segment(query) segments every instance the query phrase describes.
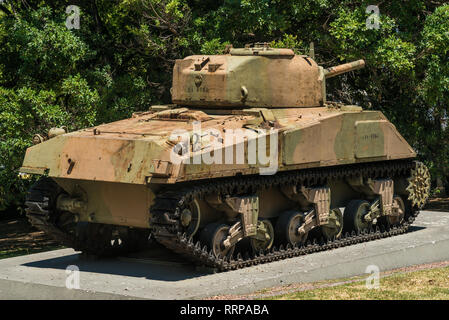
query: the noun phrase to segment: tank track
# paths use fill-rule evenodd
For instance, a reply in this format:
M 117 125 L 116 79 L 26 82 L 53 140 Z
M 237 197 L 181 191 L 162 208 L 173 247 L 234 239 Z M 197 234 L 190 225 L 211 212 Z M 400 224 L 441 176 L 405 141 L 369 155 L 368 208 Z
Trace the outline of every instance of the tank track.
M 416 218 L 419 212 L 416 207 L 410 207 L 402 224 L 391 228 L 383 226 L 357 233 L 353 232 L 344 234 L 341 238 L 330 241 L 318 240 L 310 241 L 300 246 L 281 245 L 265 252 L 237 254 L 237 256 L 224 258 L 215 256 L 206 246 L 202 246 L 199 241 L 195 242 L 183 233 L 179 219 L 183 208 L 196 197 L 203 197 L 209 194 L 239 194 L 252 193 L 261 188 L 275 187 L 284 185 L 301 184 L 308 186 L 323 184 L 328 180 L 359 176 L 370 178 L 393 177 L 409 177 L 411 169 L 415 166 L 416 162 L 411 160 L 396 160 L 383 162 L 349 165 L 341 167 L 334 167 L 307 169 L 291 172 L 283 172 L 273 176 L 259 176 L 241 177 L 190 185 L 180 190 L 168 190 L 158 194 L 154 204 L 151 209 L 153 234 L 157 241 L 174 252 L 182 255 L 196 263 L 218 271 L 227 271 L 303 255 L 315 252 L 327 250 L 405 233 Z
M 30 223 L 36 228 L 44 232 L 62 245 L 69 247 L 74 247 L 76 242 L 74 237 L 63 231 L 56 226 L 51 216 L 51 209 L 52 205 L 51 200 L 52 194 L 58 193 L 60 191 L 57 185 L 49 179 L 42 179 L 32 186 L 27 195 L 25 204 L 26 208 L 26 215 Z
M 34 227 L 44 232 L 63 246 L 70 247 L 87 255 L 94 256 L 112 256 L 137 251 L 143 248 L 147 243 L 149 234 L 148 230 L 135 229 L 125 238 L 121 244 L 111 244 L 111 233 L 114 226 L 94 223 L 76 223 L 76 227 L 69 231 L 58 226 L 58 219 L 62 214 L 54 210 L 56 198 L 63 190 L 51 179 L 46 177 L 40 179 L 37 183 L 32 186 L 27 195 L 25 204 L 27 218 Z

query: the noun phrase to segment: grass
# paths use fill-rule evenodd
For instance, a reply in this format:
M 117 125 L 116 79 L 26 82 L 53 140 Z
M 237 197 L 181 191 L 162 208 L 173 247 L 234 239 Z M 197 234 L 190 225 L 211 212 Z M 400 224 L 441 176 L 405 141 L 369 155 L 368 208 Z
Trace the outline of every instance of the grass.
M 324 300 L 367 300 L 371 299 L 384 300 L 449 300 L 449 267 L 438 267 L 424 270 L 402 273 L 396 273 L 386 276 L 380 278 L 379 284 L 379 288 L 368 289 L 365 283 L 365 279 L 361 280 L 349 281 L 343 284 L 333 283 L 323 283 L 314 289 L 308 290 L 302 290 L 280 295 L 265 297 L 266 299 L 283 300 L 300 300 L 304 299 L 313 300 L 317 299 Z

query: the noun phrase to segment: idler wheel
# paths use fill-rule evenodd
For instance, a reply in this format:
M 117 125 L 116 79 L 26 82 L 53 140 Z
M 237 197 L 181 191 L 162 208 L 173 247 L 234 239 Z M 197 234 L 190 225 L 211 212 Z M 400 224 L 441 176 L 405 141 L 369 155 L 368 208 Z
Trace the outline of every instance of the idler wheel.
M 363 200 L 353 200 L 348 203 L 345 209 L 343 219 L 344 232 L 349 232 L 353 231 L 360 232 L 370 228 L 372 223 L 364 219 L 365 215 L 369 213 L 370 209 L 370 202 Z
M 230 228 L 228 225 L 219 223 L 211 223 L 206 226 L 201 232 L 200 237 L 200 241 L 202 245 L 207 245 L 208 249 L 211 250 L 216 257 L 230 257 L 234 253 L 235 245 L 228 247 L 224 247 L 223 241 L 228 237 Z
M 302 226 L 305 220 L 305 217 L 303 213 L 298 211 L 286 211 L 280 215 L 276 224 L 275 231 L 275 236 L 277 240 L 280 244 L 290 244 L 292 245 L 304 243 L 307 237 L 307 234 L 299 234 L 297 230 Z
M 321 230 L 323 234 L 323 236 L 327 239 L 340 238 L 343 230 L 343 215 L 340 209 L 339 208 L 335 208 L 330 211 L 329 216 L 329 220 L 328 224 L 324 225 L 322 225 Z
M 193 200 L 188 207 L 182 210 L 180 217 L 181 225 L 185 228 L 185 232 L 189 237 L 193 237 L 196 233 L 198 230 L 200 224 L 201 214 L 200 207 L 197 201 L 198 200 Z
M 252 249 L 256 252 L 264 251 L 269 249 L 272 247 L 274 240 L 274 230 L 273 226 L 269 220 L 263 220 L 259 222 L 261 224 L 259 228 L 255 237 L 250 238 L 250 242 Z

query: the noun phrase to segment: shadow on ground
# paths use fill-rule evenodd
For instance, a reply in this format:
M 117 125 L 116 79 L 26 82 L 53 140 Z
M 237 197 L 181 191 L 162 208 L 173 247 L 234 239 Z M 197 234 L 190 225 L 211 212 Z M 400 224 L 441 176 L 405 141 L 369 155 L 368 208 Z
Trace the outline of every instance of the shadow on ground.
M 427 228 L 422 226 L 417 226 L 411 225 L 408 229 L 407 233 L 419 231 Z
M 75 265 L 83 272 L 117 275 L 164 281 L 179 281 L 206 276 L 213 272 L 210 270 L 202 270 L 197 268 L 188 261 L 177 255 L 172 253 L 157 243 L 154 243 L 149 250 L 137 253 L 124 257 L 105 259 L 96 259 L 82 256 L 81 254 L 76 254 L 24 264 L 24 266 L 38 268 L 61 269 L 65 270 L 70 265 Z M 427 228 L 420 226 L 410 226 L 408 233 L 422 230 Z
M 107 274 L 149 279 L 149 280 L 172 281 L 179 281 L 204 276 L 210 274 L 210 272 L 204 271 L 200 271 L 193 265 L 179 257 L 169 252 L 164 248 L 157 244 L 153 244 L 151 250 L 134 254 L 126 257 L 110 258 L 98 258 L 86 257 L 78 253 L 56 258 L 42 260 L 24 264 L 22 266 L 37 268 L 60 269 L 64 270 L 70 265 L 75 265 L 83 272 Z

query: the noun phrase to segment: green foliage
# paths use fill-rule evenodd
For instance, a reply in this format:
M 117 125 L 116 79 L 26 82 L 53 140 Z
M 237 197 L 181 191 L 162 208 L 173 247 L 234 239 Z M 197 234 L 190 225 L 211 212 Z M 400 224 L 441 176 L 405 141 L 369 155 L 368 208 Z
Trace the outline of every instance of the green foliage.
M 59 124 L 66 123 L 66 115 L 55 102 L 55 96 L 53 92 L 44 90 L 36 92 L 35 90 L 28 88 L 21 88 L 16 90 L 0 88 L 0 183 L 1 187 L 0 192 L 0 208 L 4 209 L 11 205 L 17 206 L 21 204 L 23 193 L 26 189 L 26 184 L 17 178 L 18 170 L 22 161 L 26 148 L 30 146 L 30 142 L 36 130 L 41 130 L 51 124 Z
M 447 112 L 449 104 L 449 4 L 439 8 L 431 15 L 426 19 L 422 33 L 421 49 L 429 54 L 424 56 L 426 69 L 424 80 L 420 86 L 422 96 L 430 106 L 440 105 L 444 106 Z
M 69 124 L 76 124 L 76 127 L 86 127 L 93 126 L 96 122 L 96 108 L 99 102 L 99 96 L 97 90 L 91 90 L 86 80 L 78 74 L 74 76 L 70 76 L 62 81 L 60 93 L 66 97 L 64 104 L 66 108 L 65 108 L 72 117 L 68 123 Z
M 99 101 L 99 95 L 76 70 L 86 68 L 82 63 L 91 58 L 93 53 L 81 39 L 65 27 L 63 16 L 54 15 L 53 10 L 47 6 L 31 12 L 25 11 L 20 19 L 12 19 L 7 16 L 0 17 L 0 61 L 5 62 L 1 64 L 0 91 L 0 168 L 0 210 L 12 205 L 17 206 L 21 204 L 27 184 L 17 178 L 18 170 L 21 164 L 26 148 L 30 146 L 33 135 L 37 133 L 46 133 L 50 128 L 65 125 L 71 130 L 93 125 L 96 121 L 96 111 Z
M 282 38 L 282 39 L 276 41 L 276 40 L 272 41 L 270 44 L 271 47 L 278 48 L 289 48 L 294 50 L 296 54 L 303 54 L 307 51 L 305 49 L 302 41 L 297 39 L 298 37 L 294 35 L 284 34 Z
M 315 43 L 316 61 L 325 67 L 357 59 L 366 59 L 366 69 L 328 82 L 328 99 L 361 105 L 367 108 L 383 110 L 431 168 L 432 174 L 449 183 L 449 138 L 448 117 L 449 95 L 449 6 L 422 0 L 381 2 L 380 7 L 380 29 L 370 29 L 366 27 L 368 1 L 337 0 L 227 0 L 218 2 L 213 0 L 81 0 L 75 1 L 29 0 L 24 1 L 6 1 L 0 9 L 0 208 L 20 205 L 27 184 L 17 179 L 17 171 L 34 134 L 47 132 L 51 127 L 63 125 L 73 130 L 130 116 L 132 112 L 146 110 L 150 104 L 170 103 L 171 71 L 175 60 L 193 54 L 220 54 L 229 43 L 237 47 L 247 43 L 268 42 L 275 47 L 288 47 L 300 54 L 307 54 L 311 40 Z M 68 30 L 65 25 L 67 5 L 75 4 L 81 8 L 80 30 Z
M 340 60 L 364 58 L 368 65 L 381 69 L 385 69 L 394 73 L 409 72 L 414 66 L 413 59 L 415 52 L 415 47 L 412 43 L 404 41 L 398 31 L 394 19 L 386 16 L 381 16 L 379 29 L 370 29 L 366 27 L 366 20 L 368 16 L 362 6 L 353 11 L 349 11 L 345 8 L 339 12 L 337 18 L 331 23 L 329 33 L 336 39 L 337 49 L 336 47 L 337 54 Z
M 420 140 L 424 151 L 432 166 L 431 169 L 434 176 L 439 176 L 449 186 L 449 149 L 448 145 L 449 141 L 449 5 L 445 5 L 436 9 L 434 13 L 428 16 L 425 21 L 421 36 L 420 48 L 421 52 L 419 64 L 422 71 L 423 80 L 417 85 L 418 93 L 423 102 L 422 110 L 426 115 L 421 127 L 425 129 L 420 130 Z
M 219 38 L 215 38 L 209 41 L 206 41 L 202 44 L 200 52 L 203 54 L 211 55 L 218 54 L 222 54 L 227 45 L 231 45 L 230 44 L 229 42 L 221 42 Z

